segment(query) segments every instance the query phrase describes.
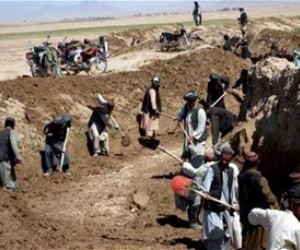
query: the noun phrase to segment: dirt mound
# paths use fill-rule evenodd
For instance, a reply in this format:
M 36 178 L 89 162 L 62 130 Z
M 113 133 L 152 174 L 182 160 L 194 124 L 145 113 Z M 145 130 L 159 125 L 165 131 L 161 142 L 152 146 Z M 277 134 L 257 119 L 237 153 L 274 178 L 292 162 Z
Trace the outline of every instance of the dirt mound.
M 270 58 L 269 59 L 259 62 L 254 69 L 252 83 L 255 87 L 253 97 L 251 103 L 251 114 L 256 118 L 247 124 L 251 125 L 248 131 L 251 139 L 252 131 L 254 131 L 252 144 L 252 148 L 260 153 L 262 157 L 261 162 L 261 168 L 263 172 L 270 180 L 272 186 L 278 195 L 288 184 L 288 176 L 299 164 L 300 146 L 298 138 L 299 138 L 300 124 L 299 120 L 300 108 L 299 98 L 300 94 L 298 85 L 300 77 L 299 73 L 295 68 L 293 64 L 284 59 Z

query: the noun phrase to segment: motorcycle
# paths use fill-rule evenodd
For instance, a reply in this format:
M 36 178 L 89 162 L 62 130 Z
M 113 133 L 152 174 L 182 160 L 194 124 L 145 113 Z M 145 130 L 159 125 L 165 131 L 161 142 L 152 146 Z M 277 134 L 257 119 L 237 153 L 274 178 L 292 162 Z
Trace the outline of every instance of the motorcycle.
M 162 32 L 160 36 L 159 41 L 160 50 L 163 51 L 167 51 L 170 49 L 180 49 L 187 50 L 192 48 L 192 42 L 190 38 L 189 39 L 186 29 L 181 24 L 179 30 L 175 31 L 175 33 L 166 32 Z
M 55 48 L 50 46 L 51 44 L 47 42 L 44 42 L 43 45 L 39 46 L 34 46 L 34 47 L 29 49 L 29 50 L 30 51 L 25 53 L 25 57 L 30 68 L 31 73 L 33 77 L 46 77 L 50 75 L 51 75 L 55 77 L 60 77 L 62 76 L 58 61 L 58 52 Z
M 86 72 L 87 74 L 94 75 L 101 73 L 105 73 L 107 69 L 107 59 L 105 55 L 102 51 L 100 47 L 96 46 L 86 46 L 78 41 L 72 41 L 69 43 L 64 44 L 59 42 L 58 49 L 60 52 L 61 58 L 60 63 L 63 71 L 67 71 L 67 74 L 71 74 L 75 75 L 81 72 Z

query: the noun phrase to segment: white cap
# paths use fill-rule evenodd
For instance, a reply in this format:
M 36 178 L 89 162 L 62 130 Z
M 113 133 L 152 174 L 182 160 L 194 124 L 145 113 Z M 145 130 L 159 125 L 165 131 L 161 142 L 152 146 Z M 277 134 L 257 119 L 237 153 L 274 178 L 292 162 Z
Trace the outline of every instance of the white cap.
M 107 102 L 100 93 L 99 95 L 98 93 L 96 100 L 97 98 L 97 100 L 99 104 L 99 105 L 103 105 L 107 104 Z

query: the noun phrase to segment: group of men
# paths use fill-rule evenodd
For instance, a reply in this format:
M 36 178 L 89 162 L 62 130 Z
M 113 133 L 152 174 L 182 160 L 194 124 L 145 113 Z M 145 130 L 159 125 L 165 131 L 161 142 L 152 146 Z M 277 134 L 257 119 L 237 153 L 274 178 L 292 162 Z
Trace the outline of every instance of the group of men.
M 183 96 L 187 103 L 178 116 L 178 122 L 184 122 L 187 133 L 184 144 L 184 153 L 185 161 L 182 166 L 181 174 L 188 178 L 192 179 L 196 188 L 204 193 L 201 197 L 191 191 L 184 198 L 175 193 L 175 201 L 178 207 L 186 209 L 190 227 L 198 230 L 203 229 L 202 236 L 208 250 L 223 250 L 230 249 L 230 245 L 236 249 L 256 250 L 263 249 L 300 249 L 300 225 L 298 219 L 300 219 L 300 184 L 293 186 L 290 192 L 294 194 L 289 196 L 289 205 L 285 211 L 270 210 L 279 208 L 277 200 L 270 189 L 267 181 L 258 170 L 259 158 L 256 152 L 245 152 L 242 172 L 232 161 L 235 153 L 228 143 L 218 142 L 213 152 L 205 153 L 205 145 L 207 136 L 206 127 L 206 115 L 204 110 L 197 102 L 196 93 L 190 92 Z M 199 224 L 199 215 L 202 207 L 203 211 L 203 224 Z M 278 228 L 279 225 L 285 225 L 290 222 L 294 222 L 290 228 Z M 214 201 L 211 197 L 229 205 L 230 209 L 222 204 Z M 288 209 L 294 212 L 293 215 Z
M 235 154 L 229 143 L 220 140 L 219 135 L 215 136 L 215 130 L 227 133 L 234 127 L 237 118 L 226 109 L 223 99 L 224 95 L 224 88 L 228 91 L 230 83 L 228 78 L 216 74 L 212 74 L 208 85 L 207 102 L 198 102 L 198 94 L 194 91 L 190 91 L 184 95 L 185 104 L 181 109 L 176 118 L 179 124 L 185 131 L 185 135 L 182 158 L 184 162 L 180 174 L 188 178 L 193 179 L 194 187 L 203 192 L 201 197 L 191 191 L 185 196 L 175 193 L 175 202 L 177 207 L 186 210 L 190 227 L 197 230 L 203 230 L 203 238 L 208 250 L 221 250 L 230 249 L 230 244 L 236 249 L 256 250 L 261 249 L 284 249 L 282 248 L 269 248 L 275 244 L 292 249 L 299 249 L 300 225 L 298 221 L 300 214 L 298 210 L 300 206 L 300 193 L 294 190 L 299 190 L 300 186 L 293 186 L 290 192 L 294 192 L 294 197 L 290 196 L 288 209 L 292 209 L 294 216 L 289 210 L 281 211 L 270 210 L 279 208 L 277 200 L 270 189 L 267 180 L 258 170 L 259 158 L 257 152 L 244 152 L 244 163 L 241 171 L 232 161 Z M 150 94 L 151 89 L 155 86 L 154 81 L 157 77 L 153 77 L 151 88 L 146 91 L 144 99 L 150 99 L 147 103 L 147 109 L 143 108 L 143 114 L 152 119 L 158 119 L 161 109 L 158 110 L 155 100 L 155 94 Z M 232 88 L 243 86 L 243 93 L 248 94 L 251 88 L 249 72 L 243 68 L 241 75 Z M 213 152 L 206 152 L 206 145 L 208 134 L 206 127 L 209 118 L 212 130 Z M 293 226 L 286 232 L 275 229 L 276 225 L 288 223 L 287 221 L 294 221 Z M 158 127 L 145 126 L 145 135 L 152 139 Z M 282 237 L 272 235 L 273 231 L 277 235 L 281 233 L 293 237 L 288 240 Z M 229 205 L 230 209 L 226 206 L 220 204 L 211 199 L 211 197 Z M 199 223 L 199 215 L 203 208 L 203 223 Z M 246 99 L 246 104 L 250 102 Z

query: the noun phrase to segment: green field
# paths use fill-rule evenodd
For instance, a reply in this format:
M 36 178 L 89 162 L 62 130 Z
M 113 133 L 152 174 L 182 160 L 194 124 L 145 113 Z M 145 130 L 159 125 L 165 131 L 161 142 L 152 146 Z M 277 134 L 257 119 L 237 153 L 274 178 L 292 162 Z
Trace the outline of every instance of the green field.
M 298 34 L 300 34 L 300 28 L 294 28 L 293 33 Z
M 47 35 L 54 36 L 64 36 L 88 34 L 94 33 L 99 34 L 107 34 L 113 32 L 119 32 L 137 29 L 141 29 L 154 28 L 163 26 L 168 25 L 176 25 L 176 22 L 171 23 L 149 24 L 143 24 L 127 26 L 106 26 L 98 27 L 76 28 L 68 29 L 50 30 L 44 31 L 28 32 L 10 33 L 0 34 L 0 40 L 23 39 L 35 38 L 40 37 L 46 37 Z M 218 20 L 212 20 L 204 21 L 203 24 L 205 26 L 210 25 L 231 24 L 237 21 L 233 19 L 220 19 Z M 195 24 L 192 22 L 181 22 L 185 25 L 189 26 Z

